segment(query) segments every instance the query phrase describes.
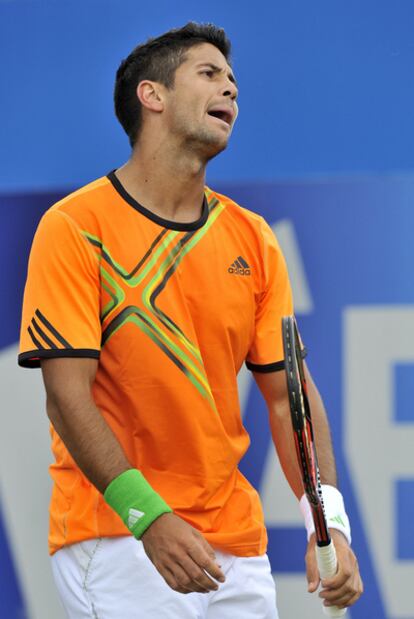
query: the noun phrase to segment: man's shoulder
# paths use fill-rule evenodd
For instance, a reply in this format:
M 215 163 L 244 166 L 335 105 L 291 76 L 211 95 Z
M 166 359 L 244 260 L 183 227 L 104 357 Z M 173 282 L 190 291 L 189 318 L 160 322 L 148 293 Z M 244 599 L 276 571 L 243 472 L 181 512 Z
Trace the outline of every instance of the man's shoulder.
M 247 208 L 239 204 L 234 200 L 228 196 L 220 193 L 210 188 L 207 188 L 210 193 L 221 203 L 225 206 L 230 215 L 241 220 L 244 220 L 249 223 L 254 225 L 256 227 L 261 227 L 265 220 L 262 216 Z
M 98 209 L 102 206 L 102 202 L 111 190 L 111 184 L 107 176 L 103 176 L 73 191 L 51 206 L 48 212 L 60 211 L 76 219 L 78 214 L 87 210 L 91 210 Z

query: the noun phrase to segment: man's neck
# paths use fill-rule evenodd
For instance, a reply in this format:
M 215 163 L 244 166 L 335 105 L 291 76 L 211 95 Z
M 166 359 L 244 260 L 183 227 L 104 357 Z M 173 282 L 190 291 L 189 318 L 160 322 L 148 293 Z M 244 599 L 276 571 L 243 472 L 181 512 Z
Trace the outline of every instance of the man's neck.
M 201 215 L 205 181 L 205 164 L 190 152 L 168 151 L 164 149 L 135 148 L 128 162 L 116 171 L 116 175 L 125 189 L 130 195 L 147 209 L 166 220 L 184 223 L 196 221 Z

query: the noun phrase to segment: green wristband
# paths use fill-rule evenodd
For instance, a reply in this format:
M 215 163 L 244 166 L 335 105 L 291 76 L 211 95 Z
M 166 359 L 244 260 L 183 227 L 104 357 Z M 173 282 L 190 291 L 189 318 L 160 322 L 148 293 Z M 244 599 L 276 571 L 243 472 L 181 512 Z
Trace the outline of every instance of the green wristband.
M 127 527 L 138 540 L 146 530 L 161 514 L 173 511 L 158 494 L 153 489 L 143 476 L 141 472 L 136 469 L 131 469 L 124 472 L 117 477 L 109 484 L 104 493 L 104 497 L 106 501 L 121 518 Z

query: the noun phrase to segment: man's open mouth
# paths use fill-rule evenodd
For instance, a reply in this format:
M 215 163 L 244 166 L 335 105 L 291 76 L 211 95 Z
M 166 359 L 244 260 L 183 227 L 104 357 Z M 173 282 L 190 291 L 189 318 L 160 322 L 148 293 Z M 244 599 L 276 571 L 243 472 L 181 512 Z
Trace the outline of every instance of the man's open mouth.
M 217 108 L 209 111 L 208 112 L 209 115 L 215 117 L 229 125 L 233 124 L 232 123 L 233 117 L 233 113 L 231 110 L 227 110 L 222 108 L 221 109 Z

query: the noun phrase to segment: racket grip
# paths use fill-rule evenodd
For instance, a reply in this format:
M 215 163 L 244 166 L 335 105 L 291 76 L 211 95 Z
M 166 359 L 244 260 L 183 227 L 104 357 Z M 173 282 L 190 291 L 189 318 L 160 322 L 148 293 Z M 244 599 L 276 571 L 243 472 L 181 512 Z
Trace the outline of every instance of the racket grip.
M 335 575 L 337 571 L 337 562 L 336 551 L 333 542 L 332 540 L 328 546 L 320 547 L 316 546 L 316 555 L 319 572 L 321 579 L 329 578 Z M 325 614 L 330 617 L 341 617 L 345 615 L 347 609 L 341 609 L 335 606 L 331 606 L 329 607 L 323 606 L 324 615 Z

